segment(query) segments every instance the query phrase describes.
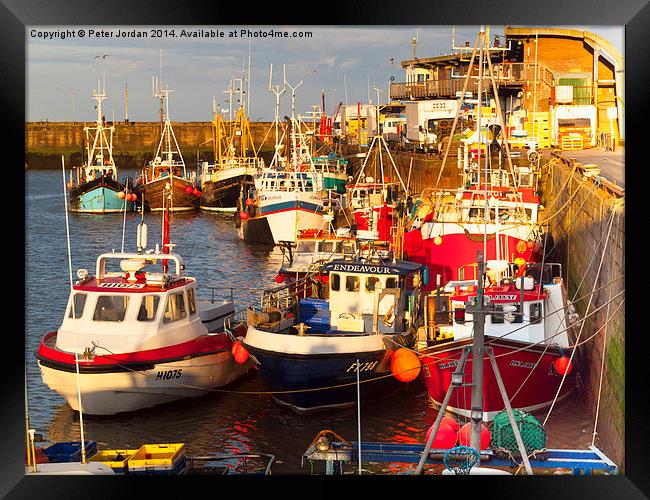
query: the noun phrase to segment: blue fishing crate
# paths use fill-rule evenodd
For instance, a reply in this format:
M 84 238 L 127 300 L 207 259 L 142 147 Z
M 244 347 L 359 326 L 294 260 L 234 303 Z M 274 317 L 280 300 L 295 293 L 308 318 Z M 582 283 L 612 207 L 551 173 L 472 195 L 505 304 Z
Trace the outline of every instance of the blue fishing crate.
M 319 299 L 304 298 L 299 300 L 300 320 L 312 329 L 306 333 L 323 333 L 330 330 L 329 302 Z
M 77 462 L 81 461 L 81 442 L 58 442 L 43 449 L 50 463 L 73 462 Z M 85 440 L 85 450 L 86 458 L 93 456 L 97 451 L 97 443 L 91 440 Z

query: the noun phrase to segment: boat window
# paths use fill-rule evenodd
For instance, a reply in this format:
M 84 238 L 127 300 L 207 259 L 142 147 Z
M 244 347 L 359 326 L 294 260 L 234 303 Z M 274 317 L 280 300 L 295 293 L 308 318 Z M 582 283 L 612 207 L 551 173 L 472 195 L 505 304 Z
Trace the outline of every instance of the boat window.
M 123 321 L 128 304 L 129 298 L 128 296 L 118 295 L 113 295 L 109 296 L 99 296 L 96 305 L 93 317 L 93 321 L 106 321 L 119 322 Z
M 367 292 L 374 292 L 376 285 L 379 281 L 379 278 L 375 276 L 371 276 L 366 278 L 365 287 Z
M 492 313 L 491 322 L 494 324 L 500 323 L 504 323 L 503 306 L 502 304 L 495 304 L 494 307 L 494 312 Z
M 196 308 L 194 290 L 193 288 L 189 288 L 187 292 L 188 297 L 189 311 L 190 315 L 192 315 L 196 313 Z
M 541 322 L 542 316 L 542 305 L 539 301 L 534 303 L 530 304 L 529 308 L 530 322 L 532 324 L 537 324 Z
M 300 244 L 300 246 L 298 250 L 301 252 L 307 253 L 311 253 L 315 252 L 316 248 L 316 242 L 314 241 L 302 241 L 298 243 Z
M 339 291 L 340 289 L 340 275 L 338 274 L 331 274 L 330 277 L 331 290 L 334 291 Z
M 360 281 L 359 276 L 347 276 L 346 279 L 346 291 L 351 292 L 358 292 L 360 287 Z
M 74 296 L 74 317 L 78 319 L 82 316 L 85 304 L 86 298 L 86 293 L 75 293 Z M 73 309 L 71 306 L 67 317 L 72 318 L 73 316 Z
M 386 288 L 398 288 L 398 283 L 397 278 L 393 277 L 390 277 L 386 279 Z
M 155 319 L 156 313 L 161 298 L 157 295 L 144 295 L 142 299 L 139 311 L 137 317 L 137 321 L 151 321 Z
M 177 292 L 179 293 L 170 294 L 167 300 L 167 304 L 163 318 L 163 323 L 168 323 L 176 321 L 185 318 L 186 314 L 183 292 Z
M 335 252 L 336 248 L 336 242 L 330 241 L 325 241 L 321 242 L 321 252 L 331 253 Z

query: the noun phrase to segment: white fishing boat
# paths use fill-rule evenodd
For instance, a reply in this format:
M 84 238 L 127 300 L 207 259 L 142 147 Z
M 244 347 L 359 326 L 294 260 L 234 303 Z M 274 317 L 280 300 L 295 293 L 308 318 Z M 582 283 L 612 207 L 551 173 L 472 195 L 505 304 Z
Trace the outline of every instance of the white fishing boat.
M 185 274 L 185 265 L 181 256 L 171 252 L 172 245 L 169 241 L 169 206 L 171 195 L 167 189 L 163 222 L 163 252 L 146 249 L 146 226 L 142 222 L 138 228 L 138 252 L 116 252 L 100 254 L 97 259 L 95 276 L 90 276 L 84 268 L 77 271 L 78 282 L 73 284 L 63 321 L 58 330 L 45 334 L 37 350 L 36 356 L 44 383 L 61 395 L 74 410 L 95 415 L 107 415 L 136 410 L 184 398 L 202 396 L 211 390 L 234 381 L 249 370 L 249 362 L 238 364 L 230 351 L 234 342 L 233 332 L 246 333 L 240 328 L 226 331 L 223 323 L 234 315 L 233 301 L 199 302 L 197 295 L 197 279 Z M 162 272 L 148 271 L 145 266 L 162 263 Z M 107 265 L 118 262 L 120 271 L 110 271 Z M 175 265 L 175 271 L 169 272 L 169 260 Z M 81 396 L 81 409 L 77 392 L 78 383 Z

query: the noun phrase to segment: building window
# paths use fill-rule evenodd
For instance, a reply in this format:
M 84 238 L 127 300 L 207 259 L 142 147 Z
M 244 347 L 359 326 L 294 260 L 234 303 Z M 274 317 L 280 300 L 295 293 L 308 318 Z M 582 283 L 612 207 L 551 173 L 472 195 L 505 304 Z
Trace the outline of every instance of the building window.
M 397 278 L 393 277 L 389 277 L 391 278 L 387 278 L 386 283 L 386 288 L 398 288 L 398 282 Z
M 138 321 L 153 321 L 155 318 L 160 299 L 159 295 L 143 295 L 137 318 Z
M 74 317 L 78 319 L 82 316 L 85 304 L 86 298 L 86 293 L 75 293 L 74 296 Z M 73 307 L 70 307 L 68 317 L 71 318 L 73 317 Z
M 183 292 L 178 292 L 168 296 L 166 309 L 163 318 L 163 323 L 169 323 L 180 320 L 186 317 L 186 313 Z
M 123 321 L 129 300 L 128 296 L 113 295 L 111 296 L 99 296 L 96 305 L 93 317 L 93 321 L 102 321 L 119 322 Z

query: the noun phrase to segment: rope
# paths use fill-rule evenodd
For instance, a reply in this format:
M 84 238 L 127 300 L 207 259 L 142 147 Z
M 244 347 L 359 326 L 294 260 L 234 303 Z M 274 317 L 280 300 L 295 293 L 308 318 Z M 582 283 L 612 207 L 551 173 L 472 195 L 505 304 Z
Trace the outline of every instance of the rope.
M 601 398 L 603 378 L 604 372 L 604 364 L 606 351 L 607 339 L 607 330 L 605 329 L 603 336 L 603 344 L 601 364 L 600 370 L 599 385 L 596 410 L 594 421 L 594 426 L 592 436 L 592 440 L 591 445 L 594 446 L 597 433 L 597 426 L 599 415 L 599 411 Z M 606 316 L 606 324 L 609 319 L 609 304 L 608 304 Z M 610 299 L 611 297 L 611 288 L 610 290 Z
M 594 283 L 594 289 L 598 281 L 604 260 L 608 243 L 609 243 L 609 237 L 614 219 L 614 212 L 612 212 L 609 226 L 598 269 Z M 565 371 L 551 406 L 543 423 L 545 426 L 553 409 L 569 371 Z M 579 342 L 581 336 L 586 323 L 583 321 L 575 342 Z M 576 343 L 573 347 L 569 361 L 571 363 L 575 354 L 578 343 Z M 589 311 L 593 298 L 593 289 L 589 300 L 586 311 Z M 586 271 L 583 278 L 583 281 L 586 276 Z

